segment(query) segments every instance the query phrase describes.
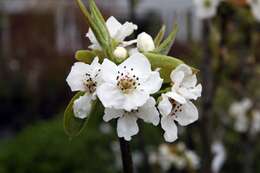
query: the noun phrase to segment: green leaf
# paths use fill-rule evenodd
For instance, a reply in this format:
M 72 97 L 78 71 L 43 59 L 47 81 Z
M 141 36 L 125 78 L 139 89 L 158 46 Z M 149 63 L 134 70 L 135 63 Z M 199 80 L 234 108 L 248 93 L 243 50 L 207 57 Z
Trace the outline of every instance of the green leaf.
M 94 51 L 86 50 L 78 50 L 77 52 L 76 50 L 75 57 L 78 61 L 81 61 L 85 63 L 90 64 L 97 55 L 101 61 L 105 58 L 105 56 L 103 52 L 98 50 L 92 50 Z
M 166 25 L 163 25 L 157 35 L 154 40 L 155 46 L 156 47 L 158 47 L 160 44 L 164 36 L 166 27 L 164 26 Z
M 169 35 L 154 51 L 154 52 L 166 55 L 168 54 L 174 42 L 178 29 L 178 25 L 176 24 L 174 24 L 173 29 L 173 30 Z
M 74 101 L 80 97 L 80 96 L 84 95 L 84 92 L 78 92 L 71 100 L 66 109 L 64 113 L 64 129 L 66 134 L 71 137 L 78 136 L 82 131 L 87 123 L 90 116 L 96 111 L 97 101 L 93 101 L 92 104 L 92 109 L 90 113 L 87 118 L 83 119 L 76 118 L 74 115 L 73 109 L 73 105 Z

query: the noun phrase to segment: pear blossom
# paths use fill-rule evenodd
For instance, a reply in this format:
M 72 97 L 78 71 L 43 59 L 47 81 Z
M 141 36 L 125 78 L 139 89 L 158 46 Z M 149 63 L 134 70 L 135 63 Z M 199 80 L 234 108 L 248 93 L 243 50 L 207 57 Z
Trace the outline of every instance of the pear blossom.
M 167 142 L 171 142 L 175 141 L 178 137 L 177 136 L 177 127 L 175 122 L 178 122 L 179 125 L 184 126 L 188 125 L 192 123 L 198 119 L 198 111 L 195 105 L 190 101 L 186 101 L 186 103 L 182 104 L 169 97 L 165 94 L 162 94 L 162 99 L 159 103 L 158 108 L 162 116 L 161 121 L 161 125 L 164 131 L 165 131 L 164 136 L 164 137 Z
M 216 141 L 212 144 L 211 149 L 213 154 L 213 158 L 212 162 L 211 169 L 213 173 L 219 173 L 226 159 L 226 153 L 225 149 L 223 145 L 220 141 Z
M 173 83 L 171 91 L 166 93 L 167 96 L 176 101 L 182 104 L 186 103 L 187 101 L 192 99 L 195 100 L 199 97 L 201 96 L 202 87 L 201 84 L 198 84 L 197 86 L 197 80 L 196 75 L 192 73 L 192 69 L 188 66 L 184 64 L 182 64 L 178 66 L 173 70 L 170 75 L 172 83 Z
M 123 109 L 105 108 L 105 113 L 103 117 L 103 121 L 107 122 L 113 119 L 118 118 L 117 125 L 117 132 L 118 136 L 123 138 L 128 141 L 130 141 L 132 136 L 137 134 L 139 130 L 137 123 L 137 119 L 139 118 L 144 120 L 144 121 L 148 123 L 152 123 L 154 126 L 158 125 L 160 120 L 159 116 L 159 112 L 157 110 L 155 106 L 156 102 L 154 98 L 150 97 L 144 105 L 135 110 L 130 111 L 126 111 Z
M 137 36 L 137 46 L 138 50 L 142 51 L 140 52 L 144 52 L 153 51 L 155 49 L 155 45 L 152 37 L 148 34 L 144 32 L 143 32 Z
M 249 110 L 252 106 L 253 105 L 252 101 L 248 98 L 245 98 L 241 100 L 241 101 L 233 103 L 230 107 L 229 111 L 232 117 L 234 118 L 235 122 L 234 127 L 236 131 L 241 132 L 246 132 L 248 129 L 250 125 L 250 121 L 247 116 L 247 114 Z
M 194 151 L 187 149 L 184 143 L 179 143 L 172 145 L 166 144 L 162 144 L 160 145 L 157 153 L 155 152 L 150 152 L 149 159 L 149 160 L 152 164 L 156 164 L 158 163 L 164 171 L 168 171 L 173 167 L 177 168 L 179 170 L 183 170 L 187 168 L 191 168 L 195 170 L 195 169 L 199 168 L 200 163 L 200 159 Z
M 75 117 L 82 119 L 86 118 L 91 109 L 92 101 L 97 99 L 96 98 L 96 90 L 97 88 L 100 84 L 102 80 L 100 77 L 101 68 L 101 64 L 99 64 L 98 59 L 96 56 L 90 65 L 82 62 L 78 62 L 74 63 L 68 76 L 66 80 L 72 91 L 81 91 L 85 93 L 85 94 L 74 101 L 73 108 L 74 113 Z
M 127 58 L 128 53 L 126 49 L 123 47 L 120 46 L 116 47 L 116 48 L 113 53 L 114 53 L 115 56 L 120 59 L 124 59 Z
M 260 0 L 247 0 L 249 4 L 253 15 L 256 19 L 256 20 L 260 22 Z
M 260 132 L 260 110 L 253 110 L 252 112 L 251 127 L 250 131 L 252 135 L 254 135 Z
M 193 0 L 193 1 L 195 8 L 196 12 L 195 10 L 196 16 L 200 19 L 207 19 L 215 16 L 217 11 L 217 8 L 219 4 L 220 0 Z
M 107 19 L 106 24 L 107 28 L 112 39 L 125 46 L 135 43 L 136 43 L 136 40 L 134 40 L 127 42 L 124 41 L 126 37 L 130 36 L 134 31 L 135 30 L 137 30 L 137 25 L 134 24 L 130 22 L 126 22 L 123 24 L 122 24 L 114 17 L 112 16 Z M 91 49 L 94 49 L 101 50 L 101 47 L 96 38 L 92 30 L 90 28 L 88 32 L 86 35 L 86 37 L 88 37 L 91 43 L 92 44 L 88 47 Z
M 150 62 L 148 60 L 144 55 L 139 53 L 135 53 L 118 66 L 114 63 L 108 59 L 104 59 L 102 66 L 102 71 L 101 75 L 104 82 L 97 88 L 97 94 L 104 107 L 108 108 L 121 109 L 130 112 L 145 104 L 149 98 L 151 93 L 152 94 L 156 93 L 161 87 L 163 81 L 160 77 L 159 71 L 152 71 Z

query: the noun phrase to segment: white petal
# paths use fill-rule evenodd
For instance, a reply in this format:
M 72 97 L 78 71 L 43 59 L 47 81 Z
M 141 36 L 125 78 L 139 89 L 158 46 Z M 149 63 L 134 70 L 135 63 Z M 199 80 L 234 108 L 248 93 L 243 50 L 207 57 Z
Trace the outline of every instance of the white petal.
M 111 84 L 107 83 L 102 83 L 97 89 L 97 93 L 98 97 L 104 106 L 105 107 L 112 108 L 120 108 L 122 107 L 122 103 L 124 103 L 125 96 L 124 98 L 124 96 L 119 89 L 115 86 Z
M 196 100 L 198 97 L 201 97 L 202 87 L 202 86 L 203 85 L 199 84 L 194 88 L 190 89 L 190 92 L 193 93 L 194 97 L 192 99 Z
M 109 108 L 105 108 L 104 117 L 103 115 L 103 120 L 107 122 L 111 120 L 112 119 L 113 119 L 123 116 L 124 111 L 119 109 Z
M 184 78 L 184 72 L 180 71 L 175 71 L 175 70 L 171 72 L 170 76 L 171 80 L 174 85 L 179 86 L 182 82 Z
M 68 76 L 66 80 L 72 91 L 84 91 L 85 89 L 83 82 L 86 73 L 89 73 L 90 69 L 90 66 L 87 64 L 81 62 L 77 62 L 72 66 L 71 71 Z
M 136 40 L 124 41 L 120 44 L 120 46 L 125 47 L 127 47 L 136 43 L 137 43 L 137 40 L 135 39 Z M 137 49 L 137 48 L 136 47 L 136 49 Z
M 125 66 L 129 69 L 133 68 L 133 73 L 140 78 L 140 82 L 142 79 L 145 80 L 150 76 L 151 70 L 151 65 L 149 61 L 143 54 L 139 53 L 136 53 L 132 55 L 121 64 L 119 66 L 120 69 L 123 70 Z
M 117 70 L 118 68 L 116 64 L 111 61 L 107 59 L 104 59 L 104 60 L 101 67 L 102 71 L 101 73 L 102 79 L 106 82 L 112 83 L 116 83 L 116 78 L 118 74 L 118 70 Z
M 174 91 L 170 91 L 172 92 L 168 92 L 164 95 L 166 95 L 179 103 L 183 104 L 186 103 L 186 99 L 181 95 Z
M 117 132 L 119 137 L 123 137 L 125 140 L 130 141 L 132 136 L 138 133 L 139 129 L 136 120 L 137 122 L 137 117 L 130 114 L 125 114 L 124 116 L 119 118 L 117 124 Z
M 164 137 L 167 142 L 172 142 L 176 140 L 178 138 L 177 133 L 177 127 L 175 123 L 173 118 L 170 116 L 162 116 L 161 121 L 161 125 L 163 130 L 165 131 L 164 136 Z
M 125 98 L 124 102 L 121 102 L 121 103 L 123 107 L 120 108 L 127 110 L 125 111 L 130 111 L 144 105 L 149 98 L 149 94 L 143 91 L 136 90 L 131 93 L 123 95 L 125 96 Z
M 91 49 L 96 50 L 101 50 L 101 47 L 98 42 L 92 30 L 90 28 L 88 32 L 86 35 L 86 37 L 88 37 L 91 43 L 92 44 L 88 47 Z
M 137 25 L 134 24 L 130 22 L 127 22 L 125 23 L 119 28 L 117 32 L 113 38 L 120 42 L 121 42 L 127 37 L 131 35 L 134 31 L 135 30 L 137 29 Z
M 179 65 L 172 71 L 170 76 L 171 78 L 174 83 L 180 83 L 178 82 L 182 81 L 185 76 L 192 75 L 192 71 L 190 67 L 187 65 L 185 64 L 181 64 Z
M 168 97 L 164 94 L 162 96 L 162 100 L 159 102 L 158 107 L 158 108 L 160 112 L 163 116 L 166 116 L 170 114 L 172 109 L 172 104 L 170 102 Z
M 194 75 L 189 75 L 184 77 L 182 85 L 187 88 L 194 87 L 195 87 L 195 86 L 197 83 L 197 79 L 196 75 L 192 74 Z
M 182 105 L 181 107 L 182 111 L 180 112 L 176 112 L 176 117 L 175 119 L 180 125 L 185 126 L 192 123 L 197 120 L 198 120 L 198 111 L 196 107 L 192 102 L 188 101 L 187 103 Z
M 89 95 L 85 94 L 84 96 L 80 96 L 79 98 L 75 100 L 73 104 L 73 108 L 74 116 L 81 119 L 87 118 L 87 117 L 89 114 L 91 110 L 92 106 L 92 99 L 91 95 Z
M 106 25 L 110 34 L 112 38 L 115 38 L 116 35 L 119 30 L 122 26 L 122 24 L 114 17 L 112 16 L 108 18 L 106 22 Z
M 142 89 L 147 92 L 151 94 L 153 94 L 160 90 L 161 86 L 162 86 L 163 80 L 160 76 L 160 73 L 156 71 L 152 72 L 151 74 L 146 81 L 144 81 L 140 87 Z
M 150 97 L 144 105 L 138 109 L 138 112 L 136 114 L 139 118 L 143 119 L 145 122 L 150 123 L 154 123 L 152 124 L 156 126 L 158 125 L 160 120 L 159 113 L 155 106 L 156 102 L 154 98 L 152 97 Z

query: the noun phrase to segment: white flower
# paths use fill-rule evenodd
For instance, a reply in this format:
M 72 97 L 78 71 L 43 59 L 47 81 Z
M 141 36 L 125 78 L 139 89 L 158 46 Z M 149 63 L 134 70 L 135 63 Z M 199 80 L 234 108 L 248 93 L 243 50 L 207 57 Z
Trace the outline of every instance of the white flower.
M 194 169 L 198 169 L 200 166 L 200 159 L 197 154 L 193 151 L 189 150 L 188 149 L 185 153 L 187 159 L 189 164 L 191 165 L 188 165 Z
M 86 118 L 91 109 L 92 100 L 96 100 L 96 90 L 99 85 L 100 85 L 101 81 L 100 74 L 101 68 L 101 64 L 98 63 L 98 58 L 96 57 L 90 65 L 82 62 L 77 62 L 72 66 L 71 71 L 68 76 L 66 80 L 72 91 L 80 91 L 85 92 L 85 95 L 80 97 L 76 100 L 74 101 L 73 108 L 74 113 L 75 117 L 82 118 L 80 119 Z
M 195 10 L 195 12 L 197 17 L 201 19 L 205 19 L 210 18 L 216 15 L 217 9 L 218 3 L 219 5 L 220 0 L 193 0 L 195 7 L 196 12 Z
M 172 71 L 170 76 L 173 83 L 172 89 L 171 92 L 167 92 L 166 95 L 171 98 L 182 104 L 186 103 L 186 101 L 191 99 L 195 100 L 199 97 L 201 96 L 202 87 L 201 84 L 195 85 L 197 84 L 197 80 L 196 75 L 192 73 L 192 69 L 188 66 L 184 64 L 180 64 L 182 65 L 177 66 L 177 68 Z
M 260 22 L 260 0 L 248 0 L 248 2 L 251 8 L 252 13 L 256 19 L 256 20 Z
M 111 61 L 107 59 L 104 60 L 102 64 L 102 78 L 104 81 L 97 90 L 98 96 L 105 108 L 123 109 L 129 112 L 136 109 L 144 104 L 148 99 L 150 95 L 158 91 L 161 87 L 163 81 L 160 77 L 159 72 L 151 70 L 151 65 L 147 58 L 143 54 L 137 53 L 131 56 L 118 66 Z
M 120 46 L 116 47 L 116 48 L 113 53 L 114 53 L 115 56 L 120 59 L 124 59 L 127 58 L 128 53 L 126 49 L 123 47 Z
M 260 129 L 260 111 L 258 110 L 253 110 L 252 113 L 251 127 L 250 131 L 251 129 L 251 134 L 255 135 L 255 134 L 259 133 Z
M 107 27 L 111 37 L 116 41 L 125 45 L 127 45 L 135 43 L 137 41 L 124 42 L 124 39 L 129 36 L 137 29 L 137 25 L 134 24 L 130 22 L 125 22 L 123 25 L 119 22 L 112 16 L 107 19 L 106 24 Z M 92 44 L 92 45 L 88 46 L 90 47 L 88 48 L 101 50 L 101 47 L 98 42 L 92 30 L 90 28 L 88 32 L 86 35 L 89 39 Z
M 139 51 L 144 52 L 153 51 L 155 49 L 155 45 L 152 37 L 148 34 L 144 32 L 143 32 L 137 36 L 137 49 L 138 47 Z
M 212 162 L 211 168 L 213 173 L 218 173 L 222 167 L 226 159 L 226 152 L 224 147 L 222 143 L 218 141 L 215 141 L 212 146 L 211 149 L 214 156 Z
M 177 127 L 175 123 L 176 120 L 181 126 L 185 126 L 192 123 L 198 119 L 198 111 L 194 104 L 190 101 L 188 101 L 184 104 L 181 104 L 164 94 L 162 96 L 162 100 L 160 101 L 158 106 L 159 110 L 162 115 L 161 121 L 161 125 L 164 131 L 165 131 L 164 136 L 165 140 L 168 142 L 172 142 L 176 140 L 177 138 Z
M 251 100 L 247 98 L 245 98 L 239 102 L 236 102 L 231 105 L 229 111 L 231 115 L 234 118 L 235 122 L 234 127 L 236 131 L 241 132 L 246 132 L 248 130 L 250 123 L 249 118 L 248 120 L 247 114 L 249 110 L 252 106 L 253 104 Z
M 140 118 L 144 120 L 144 121 L 148 123 L 152 123 L 154 125 L 158 125 L 159 123 L 159 113 L 156 108 L 155 105 L 156 103 L 153 97 L 150 97 L 144 105 L 140 107 L 136 110 L 131 110 L 133 111 L 128 112 L 122 109 L 106 108 L 105 109 L 105 113 L 103 117 L 103 120 L 107 122 L 111 120 L 112 119 L 118 118 L 117 127 L 117 132 L 119 137 L 123 137 L 125 140 L 130 141 L 132 136 L 138 133 L 139 129 L 137 123 L 137 119 Z

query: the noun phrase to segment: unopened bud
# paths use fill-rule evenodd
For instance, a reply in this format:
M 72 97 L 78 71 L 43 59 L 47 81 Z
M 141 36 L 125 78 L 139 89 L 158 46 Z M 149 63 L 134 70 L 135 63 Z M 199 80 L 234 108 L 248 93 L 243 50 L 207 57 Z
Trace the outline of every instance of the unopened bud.
M 122 59 L 128 58 L 127 57 L 128 54 L 127 51 L 124 47 L 119 46 L 113 51 L 115 52 L 113 52 L 116 57 Z
M 137 38 L 137 46 L 139 50 L 139 51 L 144 52 L 153 51 L 155 49 L 155 45 L 152 37 L 151 36 L 144 32 L 140 34 L 139 34 Z

